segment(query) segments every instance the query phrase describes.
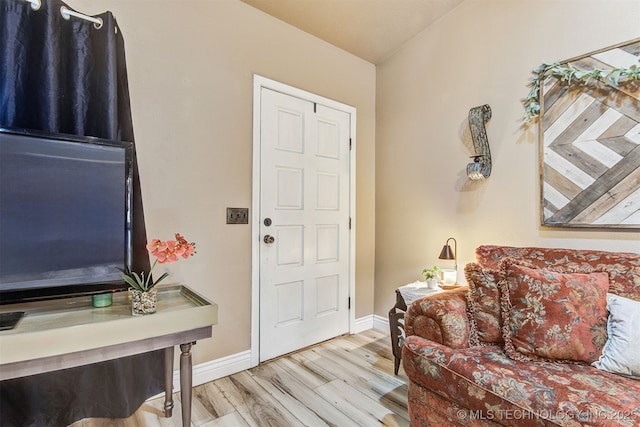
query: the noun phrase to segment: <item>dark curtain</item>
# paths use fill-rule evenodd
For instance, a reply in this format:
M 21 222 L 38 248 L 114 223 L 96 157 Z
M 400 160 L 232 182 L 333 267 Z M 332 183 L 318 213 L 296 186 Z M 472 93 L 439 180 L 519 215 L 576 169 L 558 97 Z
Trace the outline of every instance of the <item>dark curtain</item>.
M 0 0 L 0 127 L 97 137 L 114 140 L 134 141 L 123 37 L 112 14 L 108 11 L 96 16 L 104 21 L 99 29 L 93 23 L 74 17 L 65 20 L 60 12 L 62 5 L 74 10 L 60 0 L 43 0 L 40 9 L 34 11 L 29 2 L 22 0 Z M 99 365 L 43 374 L 0 383 L 0 425 L 64 425 L 85 417 L 127 417 L 147 398 L 162 391 L 163 373 L 162 365 L 163 351 L 125 360 L 105 362 Z M 137 163 L 134 158 L 133 257 L 132 271 L 150 271 L 149 259 L 145 248 L 146 234 Z
M 93 23 L 74 17 L 67 20 L 62 17 L 60 8 L 66 4 L 57 0 L 44 0 L 40 10 L 33 10 L 28 2 L 21 0 L 3 0 L 0 18 L 1 65 L 0 72 L 0 83 L 2 87 L 2 108 L 0 112 L 0 124 L 21 128 L 41 130 L 47 132 L 91 136 L 119 140 L 133 141 L 133 130 L 129 100 L 123 37 L 116 24 L 114 17 L 108 12 L 99 15 L 105 24 L 98 30 Z

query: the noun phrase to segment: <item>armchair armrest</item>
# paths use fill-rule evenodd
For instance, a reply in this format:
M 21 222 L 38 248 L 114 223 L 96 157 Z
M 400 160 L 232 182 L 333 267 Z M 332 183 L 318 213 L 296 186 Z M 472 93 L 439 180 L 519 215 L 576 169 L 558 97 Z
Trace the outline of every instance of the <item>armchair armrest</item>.
M 404 319 L 406 336 L 415 335 L 452 348 L 465 348 L 469 347 L 471 328 L 467 313 L 466 290 L 461 290 L 431 297 L 425 297 L 416 301 L 409 306 Z

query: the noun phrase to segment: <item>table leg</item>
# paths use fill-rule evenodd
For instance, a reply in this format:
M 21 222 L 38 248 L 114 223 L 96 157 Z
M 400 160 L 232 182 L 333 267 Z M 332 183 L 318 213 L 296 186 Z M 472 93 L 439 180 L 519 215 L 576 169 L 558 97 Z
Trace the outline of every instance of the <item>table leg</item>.
M 174 347 L 173 346 L 165 348 L 164 353 L 164 360 L 165 374 L 164 378 L 165 388 L 165 396 L 164 409 L 165 417 L 170 418 L 172 415 L 172 411 L 174 406 L 173 397 L 173 375 L 174 353 Z
M 398 310 L 394 306 L 389 312 L 390 335 L 392 352 L 394 357 L 394 374 L 397 375 L 399 370 L 401 359 L 403 340 L 403 326 L 401 322 L 404 318 L 404 313 Z
M 191 410 L 192 388 L 192 361 L 191 350 L 192 346 L 196 342 L 181 344 L 180 347 L 181 351 L 180 360 L 180 377 L 181 393 L 182 415 L 182 421 L 183 427 L 189 427 L 191 424 Z

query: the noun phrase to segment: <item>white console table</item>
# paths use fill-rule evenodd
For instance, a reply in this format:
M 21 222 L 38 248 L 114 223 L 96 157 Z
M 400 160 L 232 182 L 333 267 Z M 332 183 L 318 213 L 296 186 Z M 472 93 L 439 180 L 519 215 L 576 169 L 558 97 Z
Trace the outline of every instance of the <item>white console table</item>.
M 4 380 L 95 363 L 161 349 L 165 349 L 165 416 L 171 417 L 173 407 L 173 380 L 174 346 L 180 345 L 180 379 L 183 426 L 190 425 L 191 411 L 192 370 L 191 347 L 197 340 L 212 337 L 212 325 L 217 323 L 218 309 L 216 305 L 184 286 L 159 287 L 157 310 L 155 314 L 137 317 L 131 316 L 131 305 L 126 292 L 114 293 L 113 305 L 101 308 L 93 308 L 90 297 L 82 297 L 17 304 L 1 307 L 0 311 L 24 311 L 25 315 L 14 330 L 0 331 L 0 380 Z

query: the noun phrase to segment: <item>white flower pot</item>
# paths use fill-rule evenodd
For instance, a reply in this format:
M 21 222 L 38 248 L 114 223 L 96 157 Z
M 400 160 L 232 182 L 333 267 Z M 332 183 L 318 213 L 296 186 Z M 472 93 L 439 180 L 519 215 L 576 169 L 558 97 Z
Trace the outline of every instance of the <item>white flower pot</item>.
M 438 284 L 438 283 L 437 279 L 433 278 L 435 279 L 430 279 L 426 280 L 426 282 L 427 288 L 432 289 L 433 289 L 437 288 Z

